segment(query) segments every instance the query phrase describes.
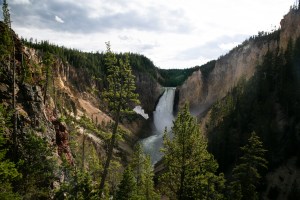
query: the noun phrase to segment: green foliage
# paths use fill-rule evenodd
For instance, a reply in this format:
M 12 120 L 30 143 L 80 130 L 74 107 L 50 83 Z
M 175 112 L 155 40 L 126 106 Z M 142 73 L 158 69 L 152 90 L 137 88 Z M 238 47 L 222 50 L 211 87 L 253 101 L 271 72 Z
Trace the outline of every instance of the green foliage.
M 196 67 L 184 69 L 159 69 L 158 71 L 160 76 L 158 78 L 158 82 L 165 87 L 174 87 L 182 85 L 183 83 L 193 72 L 198 70 L 199 68 L 197 65 Z
M 151 162 L 150 156 L 144 154 L 144 153 L 140 144 L 137 144 L 135 148 L 134 154 L 131 162 L 130 165 L 133 171 L 135 183 L 136 183 L 136 191 L 134 191 L 135 197 L 134 199 L 145 200 L 156 200 L 160 199 L 159 193 L 158 195 L 156 191 L 155 192 L 153 177 L 154 179 L 154 170 L 152 165 Z
M 241 148 L 243 155 L 240 159 L 240 163 L 233 169 L 233 180 L 229 189 L 232 194 L 231 199 L 236 199 L 253 200 L 258 199 L 258 194 L 255 188 L 259 185 L 261 177 L 259 171 L 263 169 L 267 169 L 267 161 L 265 158 L 265 154 L 266 152 L 260 139 L 255 132 L 252 132 L 251 136 L 248 141 L 248 142 L 245 146 Z
M 53 55 L 47 52 L 46 52 L 43 57 L 43 62 L 44 66 L 43 69 L 43 73 L 45 77 L 44 90 L 44 104 L 46 103 L 47 91 L 48 91 L 49 83 L 50 81 L 51 83 L 51 78 L 50 80 L 51 76 L 53 80 L 52 68 L 54 61 Z
M 4 22 L 6 25 L 10 25 L 11 24 L 10 15 L 7 2 L 5 1 L 7 0 L 3 0 L 2 10 L 3 12 L 3 16 Z
M 45 140 L 40 137 L 35 135 L 34 130 L 29 128 L 25 131 L 23 136 L 19 140 L 19 157 L 20 161 L 19 170 L 23 175 L 22 179 L 15 183 L 15 186 L 24 199 L 34 199 L 32 198 L 41 199 L 47 199 L 51 195 L 50 190 L 52 184 L 55 179 L 54 171 L 58 169 L 56 165 L 57 161 L 53 158 L 53 150 L 51 146 Z
M 56 193 L 54 197 L 55 199 L 64 200 L 89 200 L 98 199 L 97 196 L 96 189 L 94 188 L 95 186 L 92 182 L 92 180 L 90 174 L 86 172 L 75 171 L 74 169 L 70 171 L 68 182 L 63 183 L 60 187 L 58 191 Z
M 108 89 L 104 91 L 102 95 L 104 99 L 108 104 L 110 111 L 116 116 L 117 112 L 126 113 L 130 112 L 129 107 L 130 103 L 138 103 L 138 95 L 134 92 L 136 88 L 135 86 L 134 75 L 132 74 L 131 67 L 129 63 L 129 56 L 127 55 L 125 56 L 125 60 L 117 60 L 115 54 L 111 51 L 109 42 L 107 45 L 107 49 L 105 61 L 108 68 L 108 74 L 107 79 L 108 85 Z M 119 120 L 118 118 L 113 120 Z
M 139 199 L 152 200 L 159 200 L 160 198 L 160 197 L 159 193 L 156 192 L 154 186 L 154 180 L 153 182 L 154 176 L 154 169 L 151 163 L 151 160 L 149 155 L 145 157 L 144 162 L 143 170 L 141 176 L 141 192 L 139 193 L 140 197 Z
M 48 52 L 52 54 L 57 55 L 62 59 L 64 63 L 68 63 L 77 68 L 83 69 L 92 77 L 96 77 L 93 79 L 97 79 L 99 83 L 98 88 L 93 88 L 93 90 L 101 90 L 107 87 L 107 83 L 105 83 L 106 78 L 108 74 L 108 67 L 106 64 L 105 58 L 106 54 L 102 52 L 90 53 L 84 52 L 74 49 L 70 49 L 51 44 L 47 41 L 36 42 L 34 43 L 30 40 L 22 39 L 23 43 L 33 48 L 42 50 L 44 52 Z M 162 85 L 168 87 L 174 87 L 180 85 L 195 71 L 199 69 L 199 65 L 193 68 L 183 69 L 160 69 L 155 66 L 152 61 L 143 55 L 132 53 L 119 54 L 115 54 L 117 60 L 126 60 L 126 56 L 130 57 L 129 58 L 129 62 L 134 72 L 141 72 L 146 74 L 153 79 L 158 81 Z
M 135 92 L 135 78 L 132 73 L 128 55 L 125 56 L 125 60 L 121 59 L 117 59 L 115 54 L 111 50 L 109 41 L 107 44 L 106 42 L 107 48 L 105 62 L 108 69 L 108 73 L 107 80 L 108 85 L 107 89 L 102 93 L 103 97 L 107 104 L 112 116 L 114 123 L 108 151 L 103 173 L 101 178 L 100 187 L 100 193 L 102 193 L 104 188 L 106 179 L 108 172 L 109 167 L 113 156 L 113 150 L 116 142 L 118 129 L 118 125 L 122 115 L 128 113 L 134 112 L 129 107 L 133 105 L 139 103 L 138 96 Z
M 13 192 L 13 189 L 12 184 L 14 181 L 18 181 L 22 176 L 17 170 L 15 163 L 11 162 L 10 160 L 6 158 L 7 150 L 5 146 L 7 143 L 5 136 L 6 130 L 7 132 L 10 127 L 10 119 L 11 115 L 6 111 L 2 104 L 0 104 L 0 199 L 8 200 L 13 199 L 21 199 L 19 195 L 18 194 Z
M 100 129 L 100 127 L 96 126 L 95 123 L 92 122 L 89 118 L 84 115 L 76 122 L 81 126 L 85 128 L 85 129 L 93 134 L 97 135 L 96 136 L 101 138 L 105 140 L 109 139 L 111 136 L 111 134 L 110 133 L 106 133 L 105 131 Z M 101 127 L 102 129 L 104 128 L 102 127 Z
M 223 199 L 222 191 L 225 182 L 223 174 L 216 175 L 218 165 L 211 154 L 207 150 L 207 144 L 195 120 L 189 112 L 188 105 L 185 105 L 183 109 L 179 113 L 177 118 L 174 123 L 172 130 L 173 138 L 168 137 L 166 131 L 164 138 L 164 148 L 163 146 L 165 172 L 161 177 L 162 187 L 169 198 L 174 199 Z
M 0 21 L 0 30 L 1 34 L 0 35 L 0 61 L 8 60 L 9 54 L 10 56 L 13 50 L 13 43 L 11 29 L 11 24 L 10 15 L 7 2 L 4 0 L 3 3 L 2 8 L 4 23 L 3 25 Z
M 136 189 L 137 186 L 135 181 L 134 178 L 133 172 L 130 166 L 128 166 L 125 170 L 123 174 L 123 177 L 116 195 L 116 199 L 121 200 L 131 200 L 135 199 L 135 195 Z
M 250 134 L 253 130 L 260 136 L 266 147 L 273 154 L 267 153 L 267 160 L 270 162 L 269 167 L 272 169 L 289 157 L 298 153 L 299 147 L 299 140 L 296 135 L 298 131 L 298 125 L 300 121 L 300 89 L 300 61 L 299 57 L 300 53 L 300 38 L 294 43 L 290 42 L 286 52 L 280 52 L 278 48 L 266 54 L 262 63 L 257 69 L 253 77 L 249 80 L 241 79 L 235 87 L 222 99 L 213 105 L 210 115 L 210 119 L 206 126 L 209 139 L 209 151 L 213 153 L 219 164 L 221 171 L 227 171 L 232 166 L 239 156 L 239 147 L 245 145 Z
M 182 85 L 183 83 L 188 77 L 192 75 L 192 73 L 200 69 L 203 77 L 205 81 L 206 80 L 212 70 L 214 69 L 216 61 L 214 60 L 213 60 L 201 66 L 196 66 L 191 68 L 183 69 L 158 69 L 159 75 L 161 75 L 157 77 L 158 82 L 165 87 L 174 87 Z

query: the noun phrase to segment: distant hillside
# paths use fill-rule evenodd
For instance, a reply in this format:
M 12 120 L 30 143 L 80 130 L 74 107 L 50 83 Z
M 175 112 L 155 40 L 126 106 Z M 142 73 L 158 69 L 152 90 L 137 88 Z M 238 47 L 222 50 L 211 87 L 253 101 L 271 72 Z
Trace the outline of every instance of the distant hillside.
M 56 45 L 51 43 L 47 41 L 43 41 L 39 42 L 31 40 L 22 39 L 23 43 L 27 46 L 40 50 L 44 52 L 48 52 L 56 55 L 60 57 L 63 61 L 68 63 L 77 68 L 82 68 L 86 69 L 91 76 L 95 76 L 99 78 L 104 79 L 107 73 L 105 64 L 104 63 L 104 52 L 84 52 L 76 49 L 72 49 L 61 46 Z M 199 69 L 199 66 L 191 68 L 181 69 L 158 69 L 150 59 L 143 55 L 134 53 L 130 53 L 130 63 L 134 71 L 138 72 L 142 72 L 148 74 L 152 78 L 159 82 L 162 86 L 169 87 L 175 87 L 181 85 L 194 71 Z M 125 54 L 121 53 L 117 55 L 122 58 Z

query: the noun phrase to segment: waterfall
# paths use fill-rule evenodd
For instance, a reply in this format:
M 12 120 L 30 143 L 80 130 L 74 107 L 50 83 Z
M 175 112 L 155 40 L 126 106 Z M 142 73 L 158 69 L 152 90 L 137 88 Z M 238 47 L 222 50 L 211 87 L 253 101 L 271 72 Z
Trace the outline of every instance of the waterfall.
M 170 131 L 174 120 L 173 109 L 175 93 L 175 88 L 165 88 L 165 90 L 163 94 L 160 98 L 155 110 L 153 113 L 153 127 L 152 134 L 150 137 L 146 138 L 141 141 L 145 153 L 149 154 L 153 163 L 155 163 L 161 159 L 163 154 L 159 151 L 162 146 L 163 142 L 163 136 L 165 128 L 167 127 L 167 130 Z

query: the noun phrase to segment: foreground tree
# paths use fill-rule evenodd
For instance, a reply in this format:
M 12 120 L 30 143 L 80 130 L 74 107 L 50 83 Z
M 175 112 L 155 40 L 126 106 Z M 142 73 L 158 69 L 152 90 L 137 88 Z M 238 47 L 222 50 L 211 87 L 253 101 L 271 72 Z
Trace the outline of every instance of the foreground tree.
M 149 155 L 147 155 L 144 160 L 142 173 L 141 174 L 141 198 L 139 199 L 150 200 L 158 200 L 160 199 L 160 195 L 155 191 L 153 177 L 154 179 L 154 171 L 153 167 L 151 163 L 151 160 Z
M 267 160 L 263 157 L 265 157 L 266 150 L 263 148 L 263 144 L 258 137 L 255 132 L 252 132 L 251 136 L 248 140 L 248 144 L 241 148 L 243 155 L 240 159 L 240 164 L 236 166 L 233 170 L 233 180 L 230 185 L 230 199 L 234 199 L 253 200 L 258 199 L 258 195 L 256 191 L 256 187 L 257 187 L 261 178 L 259 171 L 261 169 L 267 169 Z
M 167 131 L 165 132 L 163 154 L 164 152 L 164 158 L 165 172 L 161 177 L 163 192 L 171 199 L 223 199 L 222 190 L 224 187 L 224 179 L 223 174 L 217 175 L 215 174 L 217 170 L 218 165 L 211 154 L 207 150 L 207 143 L 200 131 L 195 119 L 190 115 L 187 103 L 179 113 L 178 116 L 173 125 L 172 131 L 173 135 L 172 139 L 167 135 Z
M 81 199 L 88 200 L 97 199 L 96 193 L 94 189 L 95 189 L 90 175 L 86 172 L 83 172 L 75 169 L 71 169 L 69 173 L 71 173 L 69 175 L 68 182 L 63 183 L 55 194 L 54 199 L 60 200 L 71 199 Z
M 140 144 L 138 144 L 135 148 L 135 149 L 132 161 L 131 161 L 130 165 L 132 169 L 136 184 L 135 198 L 141 200 L 156 200 L 160 199 L 160 195 L 156 193 L 154 186 L 154 180 L 153 182 L 154 174 L 154 170 L 152 165 L 151 162 L 150 156 L 144 154 L 144 153 Z
M 137 188 L 136 182 L 134 178 L 133 172 L 130 166 L 128 166 L 125 170 L 123 174 L 122 180 L 119 186 L 119 188 L 116 195 L 116 199 L 121 200 L 130 200 L 137 199 L 136 196 L 136 186 Z
M 13 43 L 11 35 L 10 27 L 11 23 L 10 19 L 10 15 L 7 2 L 4 0 L 2 5 L 3 19 L 4 22 L 3 31 L 0 36 L 0 61 L 6 61 L 10 58 L 8 57 L 11 56 L 13 48 Z
M 16 181 L 21 178 L 21 174 L 17 171 L 15 164 L 5 157 L 8 150 L 5 146 L 7 142 L 5 138 L 5 134 L 11 126 L 10 122 L 11 116 L 5 109 L 1 103 L 0 105 L 0 199 L 6 199 L 4 200 L 15 199 L 21 199 L 19 195 L 19 194 L 13 192 L 12 182 Z
M 12 80 L 13 78 L 12 85 L 12 104 L 13 114 L 12 118 L 13 122 L 13 130 L 12 134 L 13 148 L 13 160 L 16 162 L 18 159 L 17 151 L 18 153 L 17 144 L 17 120 L 16 99 L 16 70 L 15 51 L 14 38 L 11 27 L 11 22 L 9 9 L 6 0 L 4 0 L 3 3 L 2 8 L 4 23 L 3 34 L 1 34 L 0 39 L 0 61 L 4 61 L 5 65 L 7 65 L 9 70 L 11 67 L 10 68 L 11 61 L 13 61 Z M 0 74 L 2 73 L 0 69 Z
M 103 93 L 104 100 L 106 101 L 111 112 L 114 123 L 108 151 L 103 173 L 101 178 L 100 187 L 100 193 L 102 193 L 104 188 L 107 175 L 110 164 L 113 154 L 113 149 L 116 143 L 117 133 L 120 117 L 124 114 L 131 112 L 133 112 L 129 110 L 129 105 L 133 103 L 138 103 L 138 96 L 135 92 L 135 78 L 131 71 L 131 67 L 129 63 L 129 58 L 127 53 L 125 57 L 125 60 L 117 59 L 115 54 L 111 50 L 109 41 L 106 45 L 107 45 L 107 49 L 105 58 L 105 62 L 108 69 L 108 74 L 107 78 L 108 88 Z

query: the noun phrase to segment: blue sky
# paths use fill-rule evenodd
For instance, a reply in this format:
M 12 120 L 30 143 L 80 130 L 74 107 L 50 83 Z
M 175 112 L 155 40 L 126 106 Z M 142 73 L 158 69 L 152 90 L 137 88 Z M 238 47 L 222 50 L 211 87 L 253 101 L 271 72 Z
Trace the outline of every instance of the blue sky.
M 210 60 L 217 58 L 259 31 L 270 31 L 278 27 L 281 20 L 295 0 L 201 0 L 73 0 L 7 0 L 10 7 L 11 17 L 13 22 L 12 26 L 19 36 L 41 40 L 48 40 L 53 43 L 86 51 L 105 51 L 105 42 L 110 41 L 114 52 L 131 52 L 143 54 L 152 60 L 157 67 L 164 68 L 185 68 L 203 64 Z

